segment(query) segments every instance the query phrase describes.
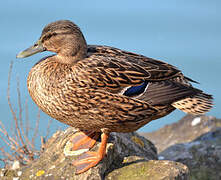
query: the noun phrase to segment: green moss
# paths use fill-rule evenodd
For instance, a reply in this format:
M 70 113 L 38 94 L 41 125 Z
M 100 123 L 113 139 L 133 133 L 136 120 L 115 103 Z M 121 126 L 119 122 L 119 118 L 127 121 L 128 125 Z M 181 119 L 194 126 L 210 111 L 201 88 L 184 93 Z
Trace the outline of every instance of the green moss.
M 132 136 L 131 139 L 133 142 L 139 145 L 143 148 L 144 147 L 144 143 L 141 139 L 136 136 Z
M 184 166 L 179 163 L 159 161 L 150 160 L 150 161 L 134 163 L 131 164 L 123 167 L 119 169 L 116 169 L 112 172 L 106 177 L 106 180 L 126 180 L 124 179 L 131 180 L 137 180 L 146 179 L 150 180 L 163 179 L 168 179 L 173 178 L 173 179 L 179 176 L 178 174 L 174 174 L 171 172 L 176 172 L 176 170 L 180 170 L 184 168 Z M 175 171 L 173 170 L 176 169 Z
M 221 120 L 219 119 L 215 119 L 215 123 L 216 127 L 221 127 Z
M 10 170 L 6 169 L 8 170 L 0 170 L 0 173 L 5 177 L 12 178 L 13 177 L 17 177 L 17 172 L 14 170 Z
M 126 180 L 131 180 L 146 179 L 148 175 L 147 172 L 147 171 L 149 168 L 149 167 L 148 163 L 135 163 L 137 164 L 132 164 L 128 166 L 126 166 L 118 170 L 115 170 L 113 174 L 112 173 L 112 177 L 111 179 L 123 180 L 128 179 Z

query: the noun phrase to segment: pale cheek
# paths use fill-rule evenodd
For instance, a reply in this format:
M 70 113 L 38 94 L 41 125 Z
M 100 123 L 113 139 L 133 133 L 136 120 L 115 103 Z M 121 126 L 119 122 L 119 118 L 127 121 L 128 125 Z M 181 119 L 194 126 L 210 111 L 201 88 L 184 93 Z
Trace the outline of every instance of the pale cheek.
M 48 41 L 44 43 L 44 47 L 46 47 L 47 51 L 57 52 L 58 50 L 58 48 L 56 44 L 51 42 L 52 41 Z

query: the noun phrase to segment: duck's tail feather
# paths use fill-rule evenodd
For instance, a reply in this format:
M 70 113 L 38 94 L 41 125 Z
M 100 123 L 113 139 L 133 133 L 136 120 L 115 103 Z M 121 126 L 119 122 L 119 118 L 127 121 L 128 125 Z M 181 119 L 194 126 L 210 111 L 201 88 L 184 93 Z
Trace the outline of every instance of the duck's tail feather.
M 212 95 L 209 95 L 202 92 L 200 92 L 194 95 L 172 103 L 172 106 L 183 111 L 187 113 L 198 115 L 199 114 L 203 114 L 207 112 L 212 108 L 213 104 L 213 100 Z

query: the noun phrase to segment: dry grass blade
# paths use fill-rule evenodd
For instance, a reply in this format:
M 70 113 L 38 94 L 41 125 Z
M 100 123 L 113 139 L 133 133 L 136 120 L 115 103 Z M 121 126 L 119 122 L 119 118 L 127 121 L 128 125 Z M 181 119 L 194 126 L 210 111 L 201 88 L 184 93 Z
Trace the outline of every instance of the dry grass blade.
M 29 137 L 29 128 L 30 130 L 29 120 L 28 105 L 28 98 L 26 98 L 25 103 L 25 133 L 26 137 Z
M 6 129 L 1 121 L 0 122 L 0 131 L 4 136 L 4 137 L 0 135 L 0 139 L 1 138 L 5 139 L 3 140 L 6 144 L 12 148 L 17 147 L 15 146 L 19 146 L 19 145 L 15 139 L 10 136 L 9 135 Z
M 2 148 L 0 148 L 1 153 L 6 157 L 8 158 L 6 159 L 1 159 L 5 162 L 8 160 L 12 161 L 16 160 L 14 156 L 7 152 Z
M 52 119 L 51 118 L 48 122 L 47 128 L 46 131 L 45 139 L 48 139 L 48 137 L 50 133 L 50 128 L 52 123 Z
M 35 126 L 33 138 L 32 136 L 32 144 L 34 145 L 35 144 L 35 140 L 37 137 L 39 128 L 40 114 L 40 109 L 38 109 L 38 112 Z

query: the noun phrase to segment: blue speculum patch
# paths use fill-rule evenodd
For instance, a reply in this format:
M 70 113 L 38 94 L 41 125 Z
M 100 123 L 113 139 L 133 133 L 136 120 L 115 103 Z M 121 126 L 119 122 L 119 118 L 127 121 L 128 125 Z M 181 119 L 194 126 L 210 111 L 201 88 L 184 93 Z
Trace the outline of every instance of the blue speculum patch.
M 146 81 L 141 84 L 142 85 L 137 86 L 133 86 L 127 89 L 123 94 L 123 95 L 131 97 L 132 96 L 136 96 L 142 94 L 145 90 L 148 84 L 148 82 Z

